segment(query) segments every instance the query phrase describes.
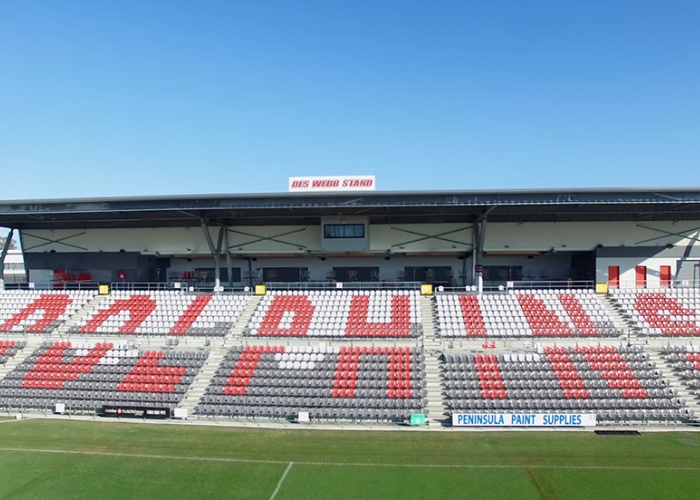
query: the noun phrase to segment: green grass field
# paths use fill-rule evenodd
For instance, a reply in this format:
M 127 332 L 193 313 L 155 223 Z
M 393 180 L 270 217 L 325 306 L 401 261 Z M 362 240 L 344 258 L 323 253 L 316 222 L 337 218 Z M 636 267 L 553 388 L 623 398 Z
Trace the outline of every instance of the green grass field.
M 287 431 L 214 427 L 44 420 L 38 419 L 0 424 L 0 499 L 189 499 L 437 499 L 700 499 L 700 433 L 651 433 L 638 436 L 598 436 L 591 433 L 535 432 L 386 432 L 297 430 Z M 699 446 L 682 445 L 681 440 L 691 440 Z

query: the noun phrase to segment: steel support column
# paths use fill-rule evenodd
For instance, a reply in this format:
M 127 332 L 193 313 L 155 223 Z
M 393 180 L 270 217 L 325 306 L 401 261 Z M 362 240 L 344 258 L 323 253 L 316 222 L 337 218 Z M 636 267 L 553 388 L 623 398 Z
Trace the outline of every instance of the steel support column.
M 232 265 L 232 261 L 230 249 L 228 232 L 228 227 L 224 225 L 224 246 L 226 250 L 226 263 L 227 269 L 228 283 L 229 287 L 233 287 Z
M 473 269 L 473 285 L 477 286 L 478 293 L 483 293 L 483 266 L 482 262 L 483 256 L 483 235 L 485 231 L 485 224 L 482 222 L 475 224 L 473 233 L 474 237 Z
M 218 290 L 220 286 L 220 256 L 224 233 L 224 226 L 220 227 L 219 233 L 217 241 L 217 246 L 215 247 L 207 225 L 205 221 L 202 221 L 202 228 L 211 253 L 214 259 L 215 269 L 215 288 Z
M 4 263 L 8 252 L 11 245 L 14 234 L 14 229 L 11 229 L 8 234 L 3 246 L 2 250 L 0 254 L 0 290 L 4 290 Z
M 221 286 L 220 274 L 221 268 L 221 263 L 220 259 L 224 237 L 226 231 L 224 226 L 220 226 L 217 241 L 216 251 L 214 261 L 215 259 L 215 285 L 218 290 Z
M 474 241 L 473 264 L 473 282 L 477 287 L 479 293 L 483 293 L 483 258 L 485 239 L 489 213 L 495 209 L 495 206 L 488 209 L 475 221 L 473 233 Z
M 468 283 L 467 268 L 467 261 L 468 257 L 466 253 L 462 259 L 462 268 L 461 275 L 462 273 L 461 286 L 466 287 Z M 473 254 L 475 252 L 472 252 L 472 256 Z

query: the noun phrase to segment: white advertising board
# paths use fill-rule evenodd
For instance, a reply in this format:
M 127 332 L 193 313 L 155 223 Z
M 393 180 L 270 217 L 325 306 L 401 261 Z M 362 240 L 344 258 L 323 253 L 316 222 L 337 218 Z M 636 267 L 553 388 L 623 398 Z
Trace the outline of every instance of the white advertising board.
M 376 181 L 375 176 L 363 175 L 359 176 L 324 176 L 302 177 L 289 177 L 289 192 L 332 192 L 355 191 L 376 191 Z
M 597 414 L 552 414 L 532 413 L 524 414 L 494 413 L 490 414 L 484 413 L 456 413 L 452 415 L 452 425 L 455 427 L 585 427 L 596 426 L 597 422 Z

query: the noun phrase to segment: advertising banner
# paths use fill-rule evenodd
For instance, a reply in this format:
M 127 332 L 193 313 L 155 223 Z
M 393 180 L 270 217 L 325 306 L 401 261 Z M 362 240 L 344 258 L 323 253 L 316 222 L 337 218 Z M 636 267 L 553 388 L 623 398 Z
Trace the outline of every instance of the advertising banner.
M 597 422 L 597 414 L 545 414 L 537 413 L 521 414 L 499 413 L 456 413 L 452 415 L 452 425 L 455 427 L 583 427 L 596 426 Z
M 145 407 L 123 406 L 110 406 L 104 405 L 102 412 L 102 416 L 109 417 L 131 418 L 154 419 L 166 419 L 170 417 L 170 409 L 161 407 Z

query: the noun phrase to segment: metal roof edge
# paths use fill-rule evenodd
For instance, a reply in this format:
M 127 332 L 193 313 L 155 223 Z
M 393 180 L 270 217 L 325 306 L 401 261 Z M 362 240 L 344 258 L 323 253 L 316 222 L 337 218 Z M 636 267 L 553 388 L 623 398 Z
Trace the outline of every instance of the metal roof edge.
M 589 195 L 598 193 L 607 195 L 617 193 L 623 195 L 627 194 L 646 195 L 653 196 L 665 193 L 673 194 L 682 193 L 692 193 L 700 195 L 700 187 L 662 187 L 657 188 L 575 188 L 553 189 L 517 189 L 495 190 L 437 190 L 415 191 L 377 191 L 327 192 L 295 193 L 286 192 L 266 193 L 193 194 L 179 195 L 136 196 L 100 197 L 31 199 L 0 200 L 0 205 L 34 205 L 116 203 L 123 202 L 184 201 L 230 199 L 255 199 L 339 197 L 371 197 L 386 196 L 390 197 L 453 196 L 512 196 L 542 195 L 563 196 L 581 194 Z

